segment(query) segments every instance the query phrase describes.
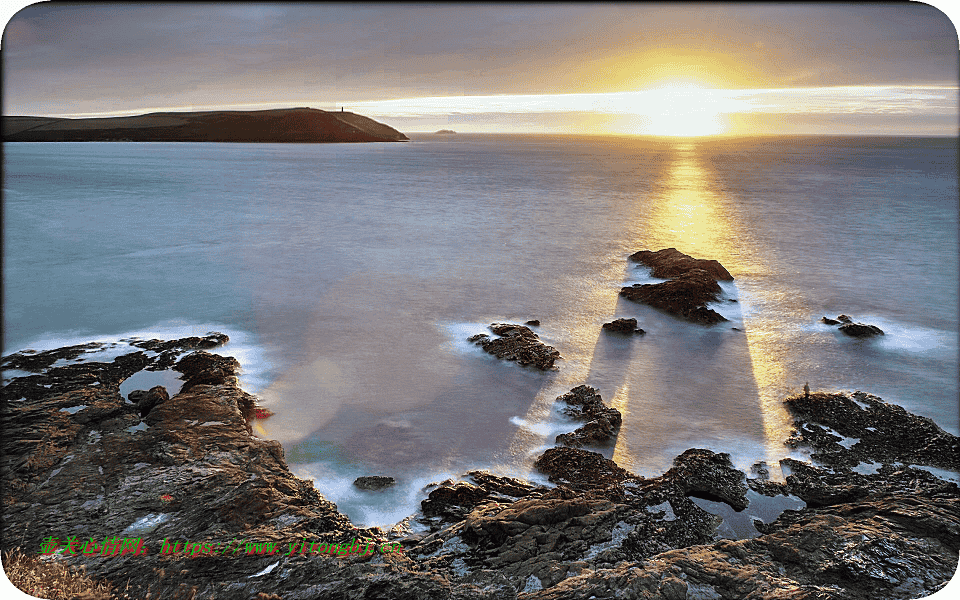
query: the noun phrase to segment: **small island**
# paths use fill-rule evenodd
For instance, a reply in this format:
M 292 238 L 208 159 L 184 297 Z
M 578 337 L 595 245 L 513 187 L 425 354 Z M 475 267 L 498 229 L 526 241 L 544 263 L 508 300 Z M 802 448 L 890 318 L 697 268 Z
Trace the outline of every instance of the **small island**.
M 452 130 L 446 129 L 442 129 L 435 132 L 435 135 L 452 135 L 456 134 L 456 132 Z
M 309 143 L 353 142 L 393 142 L 408 141 L 408 137 L 395 129 L 364 116 L 344 111 L 325 111 L 308 107 L 254 111 L 163 112 L 137 116 L 75 119 L 28 116 L 3 116 L 3 142 L 108 142 L 123 141 L 146 142 L 243 142 L 266 143 L 286 142 Z

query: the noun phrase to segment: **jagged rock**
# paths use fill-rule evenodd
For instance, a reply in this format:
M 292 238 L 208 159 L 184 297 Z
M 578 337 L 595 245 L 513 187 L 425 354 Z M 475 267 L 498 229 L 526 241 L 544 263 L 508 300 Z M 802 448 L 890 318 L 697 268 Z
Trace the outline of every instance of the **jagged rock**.
M 211 332 L 202 337 L 191 337 L 165 341 L 156 339 L 146 340 L 131 340 L 130 345 L 151 351 L 161 353 L 173 350 L 207 349 L 219 347 L 225 344 L 229 341 L 229 337 L 225 334 L 217 332 Z
M 653 276 L 671 280 L 655 284 L 636 284 L 621 289 L 620 295 L 632 301 L 644 303 L 684 319 L 707 325 L 728 320 L 717 312 L 706 307 L 707 302 L 718 302 L 721 289 L 717 281 L 734 279 L 717 260 L 695 259 L 672 248 L 653 252 L 644 250 L 629 256 L 630 260 L 651 266 Z
M 31 372 L 39 372 L 48 368 L 59 360 L 68 360 L 75 359 L 85 353 L 101 349 L 103 344 L 99 342 L 91 342 L 85 344 L 70 346 L 42 352 L 26 351 L 14 353 L 0 359 L 0 369 L 5 370 L 13 369 Z
M 715 311 L 705 306 L 709 302 L 717 301 L 721 290 L 715 279 L 702 270 L 694 269 L 666 282 L 654 284 L 637 284 L 622 288 L 620 295 L 629 300 L 646 304 L 687 320 L 707 325 L 728 320 Z
M 825 464 L 855 466 L 859 462 L 919 464 L 960 471 L 960 439 L 946 432 L 929 418 L 911 414 L 899 406 L 885 402 L 879 397 L 857 391 L 850 395 L 841 393 L 814 393 L 789 397 L 784 402 L 795 418 L 795 431 L 787 443 L 794 447 L 806 446 L 814 450 L 813 459 Z M 844 437 L 856 439 L 855 443 L 844 446 L 839 443 Z
M 637 320 L 634 318 L 620 318 L 611 322 L 603 324 L 602 329 L 618 333 L 633 334 L 633 333 L 644 334 L 644 330 L 637 327 Z
M 830 319 L 825 316 L 821 318 L 820 322 L 830 325 L 840 325 L 839 330 L 848 336 L 861 338 L 866 337 L 871 337 L 877 335 L 884 335 L 884 332 L 877 326 L 861 323 L 854 323 L 850 316 L 844 315 L 839 315 L 836 320 Z
M 166 389 L 162 386 L 155 386 L 148 391 L 141 394 L 136 401 L 141 418 L 145 416 L 157 405 L 169 399 L 169 395 Z M 128 397 L 133 396 L 133 392 Z
M 385 476 L 363 476 L 357 478 L 353 483 L 358 488 L 364 490 L 378 490 L 393 486 L 396 483 L 394 478 Z
M 790 444 L 811 449 L 816 465 L 784 458 L 785 484 L 765 480 L 765 464 L 754 465 L 759 479 L 746 480 L 724 454 L 693 448 L 677 457 L 672 468 L 657 478 L 639 478 L 598 453 L 567 447 L 549 448 L 534 464 L 557 486 L 552 488 L 478 471 L 467 474 L 469 481 L 441 482 L 424 501 L 422 521 L 429 531 L 391 533 L 403 552 L 336 558 L 323 554 L 296 554 L 287 547 L 292 542 L 352 543 L 382 540 L 383 530 L 356 528 L 311 486 L 289 473 L 279 444 L 250 435 L 242 407 L 254 400 L 236 385 L 234 363 L 199 351 L 176 363 L 186 379 L 202 380 L 152 408 L 140 423 L 138 407 L 119 396 L 119 382 L 155 361 L 137 351 L 109 363 L 80 364 L 16 378 L 4 387 L 0 407 L 5 432 L 0 438 L 3 550 L 16 545 L 35 553 L 47 536 L 102 540 L 108 536 L 140 537 L 149 549 L 146 555 L 52 557 L 110 582 L 135 597 L 260 598 L 308 599 L 425 598 L 464 600 L 603 598 L 617 597 L 682 598 L 915 598 L 935 592 L 955 573 L 960 542 L 960 488 L 912 464 L 960 469 L 957 439 L 927 420 L 867 394 L 812 394 L 786 399 L 797 426 Z M 747 504 L 746 485 L 762 494 L 796 494 L 808 504 L 757 527 L 756 538 L 716 540 L 720 518 L 702 509 L 690 497 L 718 499 L 741 511 Z M 231 544 L 238 540 L 280 543 L 279 549 L 233 553 L 162 552 L 162 540 Z M 587 415 L 601 400 L 591 387 L 571 389 L 568 411 Z M 860 461 L 880 464 L 875 474 L 850 470 Z
M 605 406 L 597 390 L 589 386 L 583 385 L 575 388 L 557 398 L 555 402 L 563 402 L 568 405 L 562 411 L 565 415 L 587 423 L 571 433 L 560 434 L 556 438 L 556 442 L 566 446 L 579 448 L 585 445 L 595 445 L 608 443 L 614 438 L 622 422 L 622 415 L 617 409 Z
M 877 326 L 860 323 L 847 323 L 840 326 L 839 330 L 845 334 L 852 337 L 870 337 L 876 335 L 884 335 L 884 332 Z
M 704 449 L 688 449 L 674 460 L 674 465 L 663 477 L 672 478 L 683 491 L 685 495 L 692 495 L 706 499 L 723 501 L 738 511 L 744 510 L 749 504 L 746 498 L 747 487 L 744 474 L 733 466 L 727 453 L 717 453 Z
M 562 356 L 556 349 L 541 342 L 536 334 L 524 325 L 495 323 L 490 326 L 491 331 L 501 337 L 491 338 L 486 334 L 479 334 L 469 337 L 468 341 L 480 345 L 485 351 L 502 359 L 515 361 L 524 366 L 530 366 L 543 370 L 557 370 L 553 363 Z
M 580 449 L 564 447 L 550 448 L 540 456 L 534 464 L 535 468 L 547 475 L 550 482 L 568 484 L 576 488 L 585 488 L 610 485 L 621 482 L 629 476 L 628 472 L 621 468 L 613 461 L 605 458 L 601 454 Z
M 240 363 L 233 358 L 209 353 L 202 350 L 198 350 L 184 357 L 171 368 L 182 373 L 181 377 L 185 382 L 181 388 L 181 392 L 187 391 L 191 388 L 198 385 L 238 385 L 237 373 L 240 369 Z M 245 410 L 253 410 L 251 406 Z
M 129 580 L 131 597 L 145 597 L 149 587 L 151 594 L 174 595 L 181 584 L 196 588 L 198 597 L 234 595 L 224 590 L 242 580 L 254 588 L 263 582 L 248 578 L 268 565 L 272 557 L 255 558 L 167 556 L 161 553 L 162 539 L 228 544 L 235 539 L 282 542 L 306 538 L 322 541 L 345 541 L 370 534 L 355 527 L 305 481 L 295 478 L 287 469 L 279 443 L 250 436 L 241 407 L 255 402 L 228 377 L 215 384 L 198 384 L 156 404 L 140 422 L 139 404 L 127 404 L 119 393 L 119 382 L 151 363 L 140 351 L 106 362 L 51 368 L 46 374 L 29 376 L 43 392 L 17 401 L 17 378 L 4 388 L 0 405 L 5 431 L 0 440 L 0 468 L 4 474 L 2 536 L 4 551 L 16 544 L 33 554 L 50 535 L 61 541 L 74 535 L 82 545 L 92 539 L 101 546 L 107 537 L 140 538 L 148 553 L 111 557 L 75 555 L 57 559 L 77 567 L 82 566 L 95 578 L 107 578 L 123 589 Z M 180 361 L 181 371 L 192 376 L 234 361 L 200 355 Z M 163 572 L 181 573 L 176 579 L 164 578 Z M 276 592 L 268 586 L 258 591 Z M 327 562 L 313 555 L 311 561 Z
M 668 279 L 676 278 L 696 268 L 704 271 L 714 280 L 732 281 L 733 277 L 729 273 L 718 261 L 706 259 L 696 259 L 673 248 L 656 251 L 641 250 L 629 256 L 630 260 L 651 267 L 653 277 Z

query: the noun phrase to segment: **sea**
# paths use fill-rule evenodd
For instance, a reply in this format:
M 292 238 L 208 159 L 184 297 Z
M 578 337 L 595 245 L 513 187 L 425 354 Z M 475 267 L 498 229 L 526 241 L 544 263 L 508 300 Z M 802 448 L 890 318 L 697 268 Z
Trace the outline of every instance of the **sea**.
M 276 415 L 257 424 L 256 435 L 282 442 L 289 465 L 361 526 L 388 526 L 411 514 L 433 484 L 477 468 L 546 483 L 532 465 L 558 434 L 578 427 L 559 411 L 555 398 L 581 384 L 591 385 L 625 417 L 618 439 L 602 452 L 639 476 L 658 476 L 691 446 L 727 453 L 740 469 L 765 460 L 780 480 L 779 458 L 804 455 L 783 445 L 792 428 L 782 400 L 808 384 L 813 391 L 865 391 L 932 419 L 947 432 L 958 434 L 958 138 L 813 136 L 689 139 L 566 135 L 416 134 L 406 143 L 330 144 L 108 143 L 7 143 L 3 145 L 3 353 L 94 341 L 106 344 L 91 359 L 133 350 L 121 340 L 227 333 L 232 340 L 218 352 L 239 358 L 242 385 Z M 721 262 L 734 277 L 713 307 L 729 320 L 709 327 L 690 323 L 619 297 L 622 286 L 659 281 L 627 257 L 637 251 L 665 248 Z M 536 318 L 539 339 L 560 351 L 559 370 L 545 372 L 498 360 L 466 340 L 497 322 L 524 323 Z M 841 315 L 880 327 L 886 335 L 868 339 L 850 338 L 819 319 Z M 157 376 L 174 392 L 181 383 L 168 374 L 142 372 L 124 382 L 123 392 L 149 387 Z M 645 336 L 604 333 L 601 325 L 620 317 L 637 317 Z M 380 492 L 360 491 L 351 482 L 362 475 L 391 475 L 398 484 Z

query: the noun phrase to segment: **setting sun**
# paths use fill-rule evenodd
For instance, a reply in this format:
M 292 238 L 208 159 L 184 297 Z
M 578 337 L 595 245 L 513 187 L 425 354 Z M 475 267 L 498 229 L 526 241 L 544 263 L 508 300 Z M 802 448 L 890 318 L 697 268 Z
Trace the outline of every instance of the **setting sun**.
M 718 111 L 707 90 L 692 85 L 667 87 L 650 91 L 643 95 L 641 105 L 637 106 L 637 112 L 647 117 L 647 125 L 639 133 L 648 135 L 686 137 L 716 135 L 724 132 L 724 127 Z

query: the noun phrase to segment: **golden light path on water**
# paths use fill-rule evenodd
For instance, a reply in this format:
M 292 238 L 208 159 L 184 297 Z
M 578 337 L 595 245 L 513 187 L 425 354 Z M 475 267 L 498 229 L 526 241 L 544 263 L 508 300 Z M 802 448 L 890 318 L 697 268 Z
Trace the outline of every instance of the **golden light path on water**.
M 624 277 L 623 258 L 638 249 L 675 248 L 694 257 L 717 259 L 734 275 L 742 310 L 750 302 L 782 303 L 761 287 L 766 271 L 775 268 L 767 257 L 762 257 L 745 220 L 738 215 L 737 199 L 728 195 L 704 162 L 696 141 L 675 140 L 672 164 L 647 203 L 639 202 L 624 244 L 624 256 L 610 256 L 611 267 L 598 276 L 611 285 L 580 285 L 575 322 L 558 339 L 547 342 L 573 350 L 574 356 L 567 356 L 556 378 L 541 390 L 522 421 L 533 424 L 547 417 L 556 397 L 587 381 L 601 334 L 597 324 L 609 319 L 617 307 L 619 284 Z M 751 458 L 774 464 L 784 455 L 783 441 L 790 435 L 790 421 L 781 401 L 791 387 L 784 382 L 783 349 L 779 347 L 776 324 L 747 312 L 743 319 L 744 337 L 747 343 L 724 342 L 728 355 L 719 361 L 741 361 L 751 372 L 744 375 L 753 385 L 716 381 L 718 398 L 726 392 L 726 402 L 739 402 L 748 415 L 761 421 L 763 447 L 751 448 Z M 644 377 L 637 382 L 624 375 L 616 389 L 602 390 L 604 401 L 621 411 L 625 419 L 612 456 L 620 466 L 637 465 L 629 428 L 638 427 L 637 436 L 648 435 L 658 427 L 684 427 L 681 414 L 670 414 L 669 385 L 658 380 L 656 368 L 640 367 Z M 536 453 L 537 446 L 553 446 L 552 435 L 520 427 L 510 448 L 511 455 Z M 736 416 L 714 415 L 706 428 L 720 429 L 732 438 L 737 436 Z M 646 361 L 657 366 L 669 364 L 676 358 L 664 355 L 653 340 L 642 347 Z M 741 278 L 753 281 L 749 299 L 744 299 Z M 726 407 L 710 405 L 702 410 L 723 412 Z M 747 397 L 731 399 L 743 387 Z M 639 215 L 643 203 L 648 214 Z
M 651 244 L 657 248 L 675 247 L 697 258 L 712 258 L 721 262 L 734 277 L 734 283 L 743 278 L 762 281 L 772 267 L 769 256 L 762 256 L 750 234 L 748 222 L 738 215 L 737 199 L 727 196 L 703 164 L 703 156 L 698 154 L 695 142 L 677 144 L 676 150 L 678 159 L 674 166 L 672 177 L 676 191 L 659 202 L 652 219 L 654 229 L 650 234 Z M 782 404 L 783 381 L 784 371 L 781 352 L 776 349 L 776 334 L 766 321 L 748 313 L 742 321 L 758 396 L 757 401 L 764 428 L 767 462 L 775 461 L 782 453 L 783 441 L 790 434 L 789 419 Z M 769 291 L 758 285 L 752 290 L 754 294 L 769 295 Z
M 653 229 L 645 234 L 652 248 L 674 247 L 697 258 L 713 258 L 723 264 L 734 277 L 735 286 L 738 279 L 762 280 L 773 266 L 769 256 L 762 256 L 750 234 L 748 222 L 740 216 L 736 199 L 729 196 L 703 164 L 704 158 L 698 151 L 696 142 L 678 142 L 675 149 L 677 159 L 672 168 L 670 187 L 672 191 L 656 203 L 651 222 Z M 743 319 L 749 359 L 758 396 L 757 401 L 764 428 L 766 460 L 775 462 L 783 452 L 783 443 L 790 431 L 788 416 L 782 404 L 783 395 L 786 390 L 781 352 L 776 347 L 777 334 L 765 319 L 748 314 Z M 768 296 L 771 292 L 756 284 L 752 291 L 755 296 Z M 753 301 L 770 299 L 757 297 Z

